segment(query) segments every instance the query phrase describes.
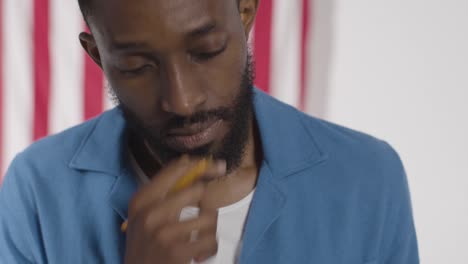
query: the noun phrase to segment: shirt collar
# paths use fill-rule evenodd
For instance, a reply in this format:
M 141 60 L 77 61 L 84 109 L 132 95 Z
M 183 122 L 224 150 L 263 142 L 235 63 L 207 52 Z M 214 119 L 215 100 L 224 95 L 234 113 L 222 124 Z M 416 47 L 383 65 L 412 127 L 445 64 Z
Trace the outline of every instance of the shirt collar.
M 105 173 L 118 176 L 129 169 L 129 162 L 127 154 L 127 142 L 126 123 L 120 108 L 118 107 L 104 113 L 95 119 L 90 121 L 92 127 L 82 141 L 75 154 L 69 164 L 71 168 Z
M 271 170 L 273 177 L 278 178 L 283 178 L 294 174 L 317 164 L 325 160 L 327 156 L 314 138 L 310 127 L 305 125 L 306 119 L 306 115 L 302 113 L 293 107 L 283 103 L 255 88 L 254 106 L 256 118 L 258 123 L 265 161 Z

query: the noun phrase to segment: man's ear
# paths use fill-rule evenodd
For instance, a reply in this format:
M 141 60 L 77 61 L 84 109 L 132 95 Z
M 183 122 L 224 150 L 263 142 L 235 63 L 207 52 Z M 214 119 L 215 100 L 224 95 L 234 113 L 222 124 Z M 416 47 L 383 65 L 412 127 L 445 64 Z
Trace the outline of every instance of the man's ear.
M 98 48 L 97 47 L 96 42 L 94 38 L 91 34 L 85 32 L 81 32 L 79 36 L 80 42 L 83 48 L 92 59 L 98 66 L 102 68 L 101 60 Z
M 253 26 L 255 19 L 259 3 L 260 0 L 239 0 L 239 10 L 242 22 L 244 26 L 246 36 L 248 37 L 251 30 Z

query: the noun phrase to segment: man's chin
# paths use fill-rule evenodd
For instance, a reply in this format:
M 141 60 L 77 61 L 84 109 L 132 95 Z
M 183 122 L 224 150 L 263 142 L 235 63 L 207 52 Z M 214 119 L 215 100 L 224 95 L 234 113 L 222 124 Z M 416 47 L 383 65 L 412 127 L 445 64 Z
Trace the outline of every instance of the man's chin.
M 208 144 L 194 148 L 186 149 L 188 148 L 180 149 L 172 149 L 173 154 L 174 153 L 178 153 L 178 156 L 184 155 L 185 154 L 191 156 L 198 156 L 203 157 L 208 156 L 213 154 L 212 148 L 212 144 Z

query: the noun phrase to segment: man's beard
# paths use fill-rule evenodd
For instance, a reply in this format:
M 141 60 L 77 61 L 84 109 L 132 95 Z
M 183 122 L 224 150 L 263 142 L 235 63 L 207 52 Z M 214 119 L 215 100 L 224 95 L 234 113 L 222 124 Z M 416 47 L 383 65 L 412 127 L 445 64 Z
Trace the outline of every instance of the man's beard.
M 222 120 L 228 124 L 228 131 L 222 140 L 218 148 L 214 148 L 212 143 L 202 146 L 198 148 L 182 152 L 172 148 L 167 144 L 163 133 L 154 134 L 154 130 L 149 127 L 145 127 L 132 111 L 119 101 L 112 89 L 110 91 L 113 100 L 117 102 L 124 115 L 130 130 L 136 135 L 142 139 L 163 165 L 172 160 L 184 154 L 203 157 L 212 156 L 214 159 L 225 160 L 227 165 L 227 173 L 231 172 L 240 166 L 242 161 L 249 136 L 250 126 L 253 119 L 253 96 L 254 64 L 250 51 L 247 57 L 247 62 L 241 75 L 241 83 L 239 92 L 233 101 L 232 105 L 228 107 L 222 107 L 212 110 L 198 112 L 189 117 L 181 116 L 174 116 L 168 120 L 163 129 L 166 131 L 177 128 L 185 127 L 196 123 L 215 120 Z

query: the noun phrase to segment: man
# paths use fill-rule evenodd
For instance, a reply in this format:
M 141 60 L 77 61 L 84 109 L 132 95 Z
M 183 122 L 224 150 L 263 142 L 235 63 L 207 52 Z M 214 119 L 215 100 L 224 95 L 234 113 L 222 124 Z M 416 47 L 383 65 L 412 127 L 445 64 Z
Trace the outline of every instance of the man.
M 253 88 L 252 63 L 247 43 L 258 5 L 258 0 L 118 0 L 114 1 L 80 0 L 80 6 L 92 32 L 80 34 L 80 42 L 90 57 L 104 70 L 119 106 L 86 123 L 36 143 L 17 156 L 10 167 L 0 193 L 0 263 L 190 263 L 375 263 L 406 264 L 419 262 L 406 176 L 398 156 L 388 144 L 366 135 L 307 116 Z M 214 157 L 202 176 L 190 186 L 177 192 L 170 191 L 174 185 L 207 157 Z M 123 223 L 128 224 L 126 232 L 119 231 Z

